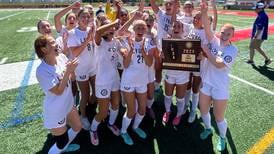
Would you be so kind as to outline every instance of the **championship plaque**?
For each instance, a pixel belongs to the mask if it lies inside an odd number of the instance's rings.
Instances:
[[[163,39],[162,42],[162,51],[164,55],[162,66],[163,69],[176,70],[188,71],[199,72],[200,70],[200,62],[197,58],[202,49],[201,48],[201,42],[200,40],[180,39]]]

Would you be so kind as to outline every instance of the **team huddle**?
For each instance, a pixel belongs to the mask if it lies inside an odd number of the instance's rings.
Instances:
[[[82,128],[89,131],[91,144],[99,145],[98,126],[101,122],[106,122],[108,127],[114,135],[121,136],[126,145],[133,145],[134,142],[127,130],[133,120],[132,129],[142,140],[147,138],[146,132],[139,126],[146,114],[155,120],[155,115],[152,107],[154,100],[154,92],[160,89],[161,80],[164,73],[164,99],[165,111],[162,117],[162,122],[166,124],[171,120],[174,126],[179,125],[182,116],[189,108],[190,112],[187,122],[191,123],[195,122],[198,105],[205,128],[199,137],[204,141],[212,133],[211,119],[209,111],[212,106],[220,137],[216,147],[220,151],[225,150],[227,123],[224,116],[229,96],[229,78],[228,74],[237,55],[238,50],[230,41],[234,33],[234,27],[230,24],[226,24],[221,27],[220,33],[215,32],[217,21],[217,12],[215,2],[211,1],[210,5],[205,0],[201,1],[199,9],[195,9],[193,3],[189,1],[185,2],[182,6],[178,0],[166,0],[162,8],[158,7],[155,0],[150,0],[153,13],[145,9],[144,0],[140,1],[139,8],[131,12],[125,9],[121,1],[107,2],[105,11],[100,6],[98,11],[94,12],[91,5],[86,5],[82,7],[80,3],[76,2],[57,13],[54,18],[54,23],[58,36],[55,40],[51,30],[51,24],[45,20],[40,20],[37,25],[38,31],[41,35],[34,41],[35,51],[41,62],[36,71],[37,80],[45,94],[43,106],[43,113],[44,125],[55,138],[56,142],[50,149],[48,153],[60,153],[65,151],[68,146],[75,138]],[[193,72],[178,70],[162,70],[161,66],[164,55],[162,49],[162,38],[181,39],[199,39],[201,43],[201,54],[196,58],[200,60],[200,72]],[[87,118],[86,108],[89,103],[95,110],[98,105],[98,111],[91,122]],[[174,118],[170,120],[172,98],[175,89],[177,112]],[[126,108],[120,127],[115,124],[119,111],[120,104]],[[74,99],[80,90],[80,103],[76,104]],[[209,16],[209,6],[213,11],[213,17]],[[61,18],[65,15],[65,25],[62,25]],[[78,104],[80,116],[76,107]],[[103,121],[108,117],[108,121]]]

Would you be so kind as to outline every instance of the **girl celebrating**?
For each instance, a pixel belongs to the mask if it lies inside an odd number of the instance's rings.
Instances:
[[[169,121],[170,111],[170,107],[172,103],[172,97],[174,89],[176,88],[177,111],[177,116],[173,119],[172,124],[176,126],[180,123],[181,117],[184,113],[184,105],[185,107],[184,97],[189,79],[189,72],[187,71],[170,70],[166,70],[165,83],[165,98],[164,103],[165,101],[165,107],[166,111],[163,116],[163,122],[166,123]],[[171,38],[178,39],[182,39],[183,33],[183,28],[184,24],[179,21],[175,21],[173,26],[173,30],[171,36]]]
[[[188,83],[188,85],[185,98],[186,105],[186,107],[189,102],[190,97],[191,93],[191,88],[192,90],[192,102],[189,115],[188,120],[189,123],[193,123],[196,117],[196,112],[198,104],[199,98],[199,93],[201,81],[200,72],[191,72],[190,76],[190,80]],[[191,30],[188,36],[188,38],[193,39],[197,39],[201,41],[201,46],[207,44],[207,40],[204,28],[203,28],[201,12],[197,12],[194,16],[193,25],[194,26]],[[185,109],[186,111],[186,108]]]
[[[35,51],[38,56],[42,62],[38,67],[36,72],[36,76],[39,83],[45,94],[43,106],[43,110],[44,126],[49,130],[56,140],[56,142],[50,149],[48,153],[53,154],[60,153],[64,151],[67,147],[73,140],[81,129],[81,125],[80,120],[78,113],[76,109],[73,105],[74,104],[73,99],[70,80],[73,75],[74,77],[74,71],[77,65],[77,60],[69,61],[64,54],[57,52],[58,48],[53,37],[48,35],[42,35],[35,40]],[[72,127],[68,130],[66,125]]]
[[[166,38],[168,37],[168,33],[170,29],[172,26],[171,19],[174,7],[174,0],[165,0],[164,4],[165,10],[161,10],[156,4],[155,0],[150,0],[150,3],[153,11],[156,15],[157,23],[157,46],[159,50],[159,52],[162,52],[162,38]],[[161,63],[161,58],[157,58],[156,61],[156,75],[155,90],[156,90],[160,89],[160,85],[162,77],[162,70],[160,65]],[[159,55],[158,57],[160,57]],[[177,11],[177,8],[176,9]]]
[[[147,49],[149,52],[149,56],[150,54],[152,58],[153,56],[153,62],[151,66],[149,67],[148,78],[148,90],[147,97],[148,95],[147,106],[147,111],[152,119],[155,119],[155,114],[153,110],[152,111],[152,107],[154,100],[154,93],[155,71],[155,59],[160,58],[159,56],[159,52],[156,46],[156,37],[157,31],[153,28],[154,24],[154,18],[152,15],[148,14],[149,15],[144,16],[144,20],[146,23],[147,28],[146,37],[145,41],[148,46]]]
[[[73,9],[79,9],[81,6],[80,2],[76,2],[71,5],[67,7],[59,12],[54,16],[54,21],[56,30],[59,34],[59,36],[63,36],[64,33],[66,33],[72,29],[76,27],[77,23],[76,19],[76,15],[73,12],[67,13]],[[62,25],[61,19],[64,15],[65,17],[65,25],[66,26]]]
[[[124,70],[122,76],[121,85],[121,89],[125,100],[127,104],[127,111],[124,115],[123,118],[121,131],[121,135],[125,143],[129,145],[133,145],[133,141],[127,132],[127,129],[131,122],[134,116],[133,130],[139,137],[145,139],[147,135],[139,126],[145,114],[146,109],[147,97],[148,72],[148,68],[152,63],[152,57],[148,53],[148,52],[145,48],[146,46],[144,38],[144,35],[146,31],[146,23],[142,20],[136,20],[133,24],[133,29],[135,33],[134,40],[129,40],[130,47],[130,51],[121,51],[124,58]],[[138,109],[137,113],[135,113],[135,97],[138,101]]]
[[[56,30],[59,34],[59,35],[56,40],[56,42],[65,55],[69,58],[73,58],[73,56],[71,52],[70,53],[67,46],[68,32],[77,26],[77,22],[75,13],[71,12],[68,12],[74,9],[80,9],[81,5],[80,2],[76,2],[71,5],[67,7],[59,12],[54,16],[54,21]],[[72,82],[72,89],[73,95],[76,101],[75,103],[78,104],[79,93],[77,89],[77,84],[75,80],[73,81]],[[66,13],[65,20],[65,25],[62,25],[61,19]]]
[[[227,123],[224,117],[225,112],[227,104],[229,97],[229,78],[228,74],[234,62],[237,55],[238,50],[235,46],[230,43],[230,39],[233,37],[234,31],[234,27],[230,24],[226,24],[221,27],[220,38],[217,38],[211,30],[208,19],[208,13],[207,15],[208,7],[204,0],[201,4],[202,19],[209,44],[203,48],[205,53],[206,57],[203,61],[202,72],[201,76],[202,78],[202,86],[200,94],[200,108],[202,119],[205,125],[205,129],[200,135],[201,139],[205,139],[212,133],[211,124],[211,120],[209,110],[213,100],[213,111],[218,128],[220,134],[219,139],[217,145],[217,150],[222,151],[225,149],[226,143],[226,137]]]
[[[94,27],[88,27],[89,22],[90,14],[87,9],[84,9],[79,11],[78,16],[79,26],[70,31],[67,45],[71,51],[74,57],[76,57],[79,59],[79,63],[75,71],[76,76],[76,80],[79,86],[79,88],[81,92],[80,109],[81,115],[81,121],[85,130],[89,130],[90,126],[90,124],[87,118],[86,113],[86,106],[88,102],[93,103],[95,103],[95,85],[96,63],[96,59],[94,49],[93,37],[94,35]],[[92,97],[90,97],[90,83],[92,87]]]
[[[42,35],[52,35],[51,23],[50,25],[49,21],[45,20],[39,20],[37,24],[37,28],[38,32]]]
[[[118,40],[114,39],[114,33],[115,29],[114,27],[118,24],[118,20],[112,23],[108,19],[103,23],[103,26],[98,28],[95,35],[95,39],[97,55],[98,60],[97,67],[96,79],[95,83],[96,87],[96,96],[98,99],[99,111],[94,118],[91,126],[90,133],[91,141],[93,145],[98,145],[99,141],[97,133],[97,128],[101,121],[105,119],[109,111],[109,115],[110,115],[108,124],[108,128],[112,131],[114,135],[118,136],[120,133],[118,128],[114,124],[118,114],[120,95],[119,86],[120,88],[120,79],[119,74],[117,69],[118,61],[118,56],[119,52],[120,44]]]

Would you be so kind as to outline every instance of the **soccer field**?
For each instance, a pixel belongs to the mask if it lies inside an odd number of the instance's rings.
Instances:
[[[59,10],[17,10],[0,10],[0,82],[2,87],[4,79],[8,76],[15,78],[20,85],[15,88],[0,91],[0,153],[46,153],[50,147],[54,142],[51,135],[43,126],[41,117],[43,93],[38,84],[33,84],[29,85],[30,73],[35,69],[33,60],[37,59],[34,53],[33,42],[38,35],[36,27],[36,24],[39,19],[46,19],[53,23],[53,16]],[[233,43],[238,47],[239,51],[237,59],[230,73],[231,81],[230,92],[231,96],[226,114],[229,128],[227,134],[228,143],[226,153],[253,153],[252,149],[257,149],[259,153],[274,153],[274,66],[274,62],[267,67],[263,67],[263,58],[256,52],[255,61],[256,65],[252,66],[245,63],[249,55],[249,39],[245,39]],[[175,129],[170,122],[166,127],[162,125],[161,120],[164,110],[163,100],[159,98],[153,107],[156,112],[157,119],[154,121],[146,117],[140,126],[149,134],[146,140],[139,140],[137,136],[132,136],[135,143],[132,147],[124,144],[121,137],[116,137],[109,131],[104,123],[99,128],[100,145],[96,147],[90,143],[88,132],[82,131],[76,139],[75,143],[80,144],[81,148],[78,153],[147,153],[176,154],[186,153],[188,154],[205,153],[218,153],[215,147],[217,140],[217,128],[213,118],[212,120],[215,130],[212,138],[202,141],[199,137],[200,132],[202,131],[203,125],[199,116],[193,124],[187,124],[188,113],[184,116],[180,125]],[[218,27],[227,22],[234,24],[237,30],[250,28],[256,16],[240,16],[236,14],[226,14],[218,13]],[[263,42],[263,47],[269,56],[274,58],[274,36],[272,33],[267,41]],[[122,106],[117,121],[118,126],[121,126],[122,116],[125,110]],[[3,75],[4,69],[10,69],[8,75]],[[274,19],[270,18],[270,25],[274,25]],[[4,67],[10,64],[16,67]]]

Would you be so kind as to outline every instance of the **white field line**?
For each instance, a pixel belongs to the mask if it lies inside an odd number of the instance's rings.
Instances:
[[[47,21],[49,19],[50,11],[49,9],[46,19]]]
[[[236,76],[229,74],[229,76],[233,79],[237,80],[248,85],[260,90],[265,92],[269,94],[274,96],[274,92],[271,91],[265,88],[261,87],[257,85],[247,81]]]
[[[13,14],[0,18],[0,21],[10,17],[15,16],[21,14],[25,13],[24,12],[21,12]]]
[[[30,61],[25,61],[23,62],[11,63],[0,65],[0,81],[1,85],[0,87],[0,91],[8,90],[18,88],[20,87],[22,80],[24,77],[26,69]],[[36,69],[39,65],[42,62],[39,60],[34,60],[34,62],[29,77],[28,85],[30,85],[38,83],[37,79],[36,78]]]
[[[0,64],[0,65],[5,63],[7,61],[8,57],[5,57],[1,59]]]

